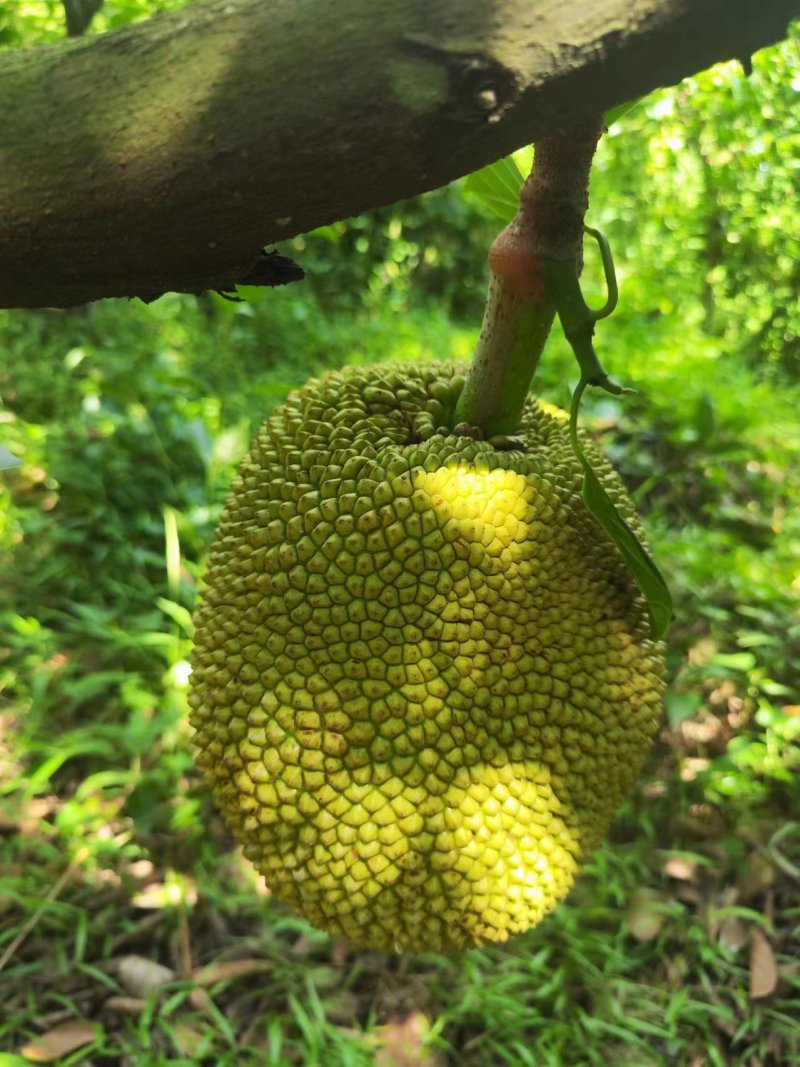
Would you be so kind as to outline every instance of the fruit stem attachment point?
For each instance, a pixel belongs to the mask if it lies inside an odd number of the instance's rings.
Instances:
[[[534,143],[534,165],[521,190],[519,213],[493,243],[489,251],[490,281],[481,333],[467,379],[456,408],[455,421],[480,427],[485,439],[514,434],[519,427],[526,397],[556,313],[575,299],[566,280],[570,272],[576,284],[582,263],[583,222],[588,202],[589,174],[594,153],[604,125],[601,114]],[[603,375],[595,356],[594,376]]]

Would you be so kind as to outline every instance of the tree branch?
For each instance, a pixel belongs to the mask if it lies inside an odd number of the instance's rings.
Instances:
[[[331,4],[314,0],[198,0],[192,6],[107,35],[2,55],[0,64],[3,121],[0,133],[0,306],[67,306],[102,297],[229,288],[255,269],[262,246],[313,227],[434,188],[583,116],[610,107],[726,58],[742,56],[783,36],[798,0],[483,0],[396,0],[391,4],[344,0]]]

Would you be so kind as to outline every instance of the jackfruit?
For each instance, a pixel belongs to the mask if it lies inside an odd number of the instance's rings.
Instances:
[[[582,470],[570,446],[564,412],[528,399],[516,438],[499,445],[451,430],[462,368],[439,365],[348,369],[308,383],[263,424],[232,488],[212,550],[198,614],[190,702],[199,762],[228,824],[275,894],[321,928],[361,945],[390,950],[459,949],[502,939],[531,927],[568,892],[587,853],[597,846],[641,766],[659,722],[662,696],[662,647],[650,639],[648,609],[620,555],[581,501]],[[587,442],[602,483],[637,534],[643,533],[618,476]]]

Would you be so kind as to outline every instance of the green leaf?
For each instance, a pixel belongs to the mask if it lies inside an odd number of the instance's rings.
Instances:
[[[519,208],[519,195],[526,176],[530,171],[533,159],[533,146],[529,145],[469,175],[462,189],[466,197],[481,203],[507,223],[515,217]],[[607,128],[620,119],[635,107],[642,98],[640,97],[611,109],[605,115],[604,121]]]
[[[191,636],[194,631],[191,612],[184,606],[174,601],[162,597],[158,597],[155,602],[161,610],[177,625],[187,634]]]
[[[619,105],[607,111],[604,117],[604,123],[606,128],[610,128],[614,123],[618,121],[630,111],[634,108],[641,98],[641,97],[635,99]]]
[[[651,624],[651,637],[658,641],[665,633],[671,620],[673,612],[671,596],[661,573],[628,524],[620,514],[584,456],[584,476],[582,496],[587,507],[616,544],[647,602]]]
[[[716,666],[733,671],[742,672],[746,673],[753,670],[757,663],[755,655],[749,652],[739,652],[737,653],[724,654],[720,653],[715,655],[712,662]]]
[[[525,176],[514,156],[508,156],[469,175],[465,183],[464,191],[467,196],[482,203],[507,223],[511,221],[518,213],[520,192]]]
[[[650,617],[652,640],[660,640],[665,633],[673,615],[672,599],[663,577],[647,551],[616,507],[595,473],[579,442],[577,434],[577,418],[581,397],[586,384],[582,378],[573,396],[570,424],[570,436],[574,451],[581,464],[584,474],[582,490],[582,498],[588,509],[614,542],[646,600]]]
[[[666,698],[666,705],[667,719],[671,729],[675,730],[685,721],[697,714],[702,702],[701,696],[694,692],[678,692],[670,689]]]

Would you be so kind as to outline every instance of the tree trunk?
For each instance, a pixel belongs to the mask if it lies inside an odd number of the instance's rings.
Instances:
[[[721,60],[742,56],[783,36],[798,0],[437,0],[336,0],[198,0],[192,6],[110,34],[0,55],[0,307],[67,306],[98,298],[232,287],[254,268],[262,246],[338,219],[442,185],[586,114],[605,109]]]

